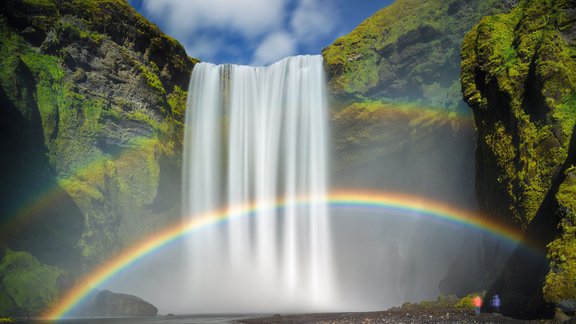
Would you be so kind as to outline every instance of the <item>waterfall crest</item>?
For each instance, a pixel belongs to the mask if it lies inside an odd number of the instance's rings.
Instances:
[[[191,309],[197,312],[254,312],[320,310],[332,303],[328,300],[333,296],[332,259],[327,201],[328,129],[327,102],[322,57],[318,55],[290,57],[267,67],[256,67],[200,63],[195,66],[191,77],[186,117],[183,209],[185,218],[194,217],[213,210],[236,207],[249,203],[254,204],[256,212],[252,216],[229,219],[226,223],[194,233],[187,241]],[[313,195],[315,203],[303,205],[298,203],[298,196]],[[283,208],[264,208],[279,200],[284,200]]]

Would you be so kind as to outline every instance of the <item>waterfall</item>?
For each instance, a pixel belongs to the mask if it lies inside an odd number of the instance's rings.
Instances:
[[[333,295],[333,271],[327,201],[327,165],[328,117],[322,56],[298,56],[288,58],[267,67],[256,67],[200,63],[195,66],[191,77],[186,115],[184,165],[184,218],[197,217],[203,213],[224,208],[233,208],[246,204],[254,204],[255,212],[249,216],[231,218],[224,223],[193,233],[186,243],[189,274],[190,306],[194,312],[252,312],[320,310],[328,306]],[[298,198],[308,194],[315,198],[312,204],[299,204]],[[283,201],[283,208],[264,208],[279,200]]]

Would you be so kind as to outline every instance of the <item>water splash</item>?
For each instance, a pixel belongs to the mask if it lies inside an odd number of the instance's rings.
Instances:
[[[333,288],[332,259],[327,202],[327,163],[328,119],[322,56],[299,56],[287,58],[268,67],[255,67],[231,65],[196,64],[191,78],[186,123],[184,170],[184,214],[190,217],[226,206],[236,206],[252,201],[263,205],[282,196],[287,200],[286,207],[282,212],[258,207],[257,217],[232,219],[224,229],[213,228],[187,241],[191,309],[196,312],[252,312],[322,310],[335,304],[330,300],[334,294]],[[318,197],[313,204],[302,206],[297,204],[297,197],[304,194]]]

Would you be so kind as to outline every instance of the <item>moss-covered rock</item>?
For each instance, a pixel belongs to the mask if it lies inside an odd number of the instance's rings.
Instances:
[[[574,304],[576,301],[576,170],[575,159],[572,157],[571,166],[565,171],[565,177],[558,190],[555,196],[557,203],[557,208],[556,212],[559,219],[558,226],[558,233],[553,241],[548,244],[548,258],[550,262],[550,269],[547,274],[544,284],[543,291],[545,300],[556,304],[563,308],[563,304]],[[570,153],[576,155],[576,151]]]
[[[6,250],[0,264],[0,316],[13,315],[24,316],[39,315],[44,311],[54,305],[65,286],[61,285],[67,276],[66,272],[56,267],[42,264],[30,254],[26,252],[15,252],[10,250]]]
[[[573,223],[575,192],[573,186],[574,143],[570,144],[576,119],[574,100],[576,89],[576,2],[572,0],[531,0],[522,2],[510,13],[486,17],[466,35],[462,50],[462,88],[465,100],[473,109],[478,130],[477,169],[477,190],[482,209],[488,214],[513,223],[518,227],[526,230],[526,241],[548,254],[549,266],[543,255],[539,258],[532,253],[517,251],[492,290],[503,290],[503,310],[522,316],[538,316],[551,311],[546,303],[576,298],[574,287],[576,280],[574,269],[575,257]],[[533,264],[530,275],[519,267]]]
[[[0,24],[0,36],[2,40],[0,47],[0,193],[0,240],[16,250],[25,250],[34,254],[39,260],[71,269],[79,269],[79,254],[75,246],[81,234],[83,225],[81,213],[71,197],[57,185],[55,171],[48,158],[38,98],[47,103],[52,103],[52,98],[44,92],[46,82],[41,85],[36,83],[31,69],[26,62],[35,62],[35,68],[41,68],[44,73],[57,78],[61,70],[57,69],[53,70],[53,58],[48,56],[35,60],[38,55],[29,51],[22,52],[19,46],[20,37],[9,32],[4,24]],[[53,129],[53,124],[47,123],[47,129]],[[36,200],[39,204],[32,204],[31,200]]]
[[[60,228],[57,237],[71,237],[63,246],[75,248],[85,272],[117,251],[179,216],[179,194],[173,193],[178,190],[180,178],[183,125],[187,82],[195,60],[187,57],[183,47],[141,16],[125,0],[98,0],[50,1],[12,0],[4,2],[0,11],[0,89],[3,120],[15,120],[16,116],[24,123],[31,124],[30,131],[5,131],[0,139],[3,162],[6,169],[20,171],[20,178],[42,173],[46,179],[37,191],[30,188],[38,185],[39,176],[30,176],[26,186],[15,177],[12,181],[0,181],[1,192],[9,192],[14,184],[21,186],[24,198],[8,205],[0,201],[3,225],[12,220],[23,219],[21,205],[31,205],[30,216],[47,207],[33,209],[56,188],[74,204],[74,215],[81,225],[73,230]],[[9,144],[15,141],[24,147],[33,140],[23,141],[17,137],[34,135],[34,150],[25,155],[20,154],[21,146]],[[19,235],[36,221],[17,228],[10,239],[1,238],[10,246],[20,242]],[[34,173],[35,167],[17,168],[20,163],[39,163],[46,171]],[[41,261],[50,263],[56,254],[53,250]],[[58,210],[58,201],[48,201],[49,206]],[[21,247],[37,255],[28,245],[21,243]],[[12,179],[2,169],[2,179]]]
[[[475,1],[455,0],[398,0],[375,14],[363,22],[349,34],[338,39],[322,51],[330,78],[329,84],[331,89],[338,97],[346,102],[365,98],[378,99],[384,98],[422,103],[426,106],[441,107],[452,110],[462,106],[459,81],[459,56],[461,43],[464,35],[482,16],[509,10],[516,1],[489,0]]]
[[[336,158],[334,170],[338,175],[336,185],[340,183],[362,187],[388,186],[391,190],[410,191],[414,193],[430,193],[437,184],[433,180],[426,184],[422,179],[436,179],[446,172],[446,178],[451,170],[461,170],[464,165],[472,167],[465,155],[471,153],[473,131],[470,127],[468,110],[463,107],[459,78],[460,65],[459,51],[465,32],[484,15],[496,12],[509,11],[516,1],[476,1],[398,0],[365,20],[349,34],[338,39],[322,51],[329,78],[328,82],[332,97],[334,150]],[[362,170],[373,170],[368,180],[363,174]],[[442,157],[444,153],[458,155],[452,158]],[[469,175],[463,172],[463,176],[468,179]]]

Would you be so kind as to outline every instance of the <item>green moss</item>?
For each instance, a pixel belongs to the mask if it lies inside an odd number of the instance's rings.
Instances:
[[[37,77],[41,80],[44,79],[55,82],[62,80],[64,76],[64,72],[59,63],[59,59],[51,55],[35,53],[31,51],[26,51],[28,52],[20,56],[21,58],[31,70],[35,72]]]
[[[149,203],[154,199],[158,185],[159,177],[159,167],[157,159],[157,155],[159,143],[158,139],[146,139],[142,138],[137,141],[135,149],[128,151],[115,161],[115,165],[117,172],[121,195],[120,200],[124,199],[142,205]],[[140,167],[133,167],[136,165]]]
[[[472,295],[468,295],[460,299],[456,305],[457,308],[472,309],[474,308],[473,300],[474,296]]]
[[[555,111],[553,116],[558,120],[562,128],[562,134],[566,139],[571,138],[573,129],[573,127],[576,123],[576,93],[564,96],[563,100],[560,103]]]
[[[574,101],[572,95],[576,89],[574,50],[560,35],[556,24],[560,21],[549,17],[562,11],[559,3],[554,4],[544,1],[527,1],[509,13],[485,18],[466,35],[462,49],[462,87],[465,100],[472,106],[480,126],[480,142],[482,149],[492,154],[490,158],[499,168],[494,172],[503,188],[507,201],[510,214],[524,229],[533,218],[552,182],[555,170],[566,160],[568,139],[575,121],[573,111]],[[562,128],[562,136],[558,137],[553,133],[557,124]],[[479,163],[492,163],[489,161],[479,161]]]
[[[102,132],[101,114],[106,105],[103,99],[96,97],[87,98],[73,90],[74,85],[65,80],[65,74],[60,58],[50,55],[39,53],[30,49],[22,39],[2,25],[2,38],[10,41],[3,42],[0,51],[3,66],[2,85],[7,93],[19,93],[10,83],[15,70],[20,59],[31,72],[34,78],[36,91],[32,94],[35,100],[42,123],[44,134],[45,144],[49,148],[50,160],[60,175],[64,177],[83,167],[92,161],[99,159],[103,155],[88,141]],[[17,103],[19,109],[30,117],[30,113],[26,113],[31,107],[29,102],[14,98],[13,102]]]
[[[8,316],[13,314],[14,313],[15,305],[14,305],[11,297],[6,290],[2,287],[1,282],[0,285],[0,319],[2,315],[3,316]]]
[[[42,122],[45,139],[50,139],[55,137],[58,126],[58,118],[59,104],[61,104],[61,87],[64,76],[64,72],[60,65],[59,61],[56,57],[33,52],[29,52],[21,56],[21,58],[34,74],[36,81],[36,91],[35,96],[40,115]]]
[[[416,0],[399,0],[378,12],[363,22],[349,34],[338,39],[331,45],[323,50],[324,59],[331,78],[329,84],[336,93],[352,95],[356,97],[367,96],[374,98],[400,98],[423,102],[427,105],[452,110],[456,109],[461,105],[458,77],[458,55],[463,36],[470,27],[484,15],[499,11],[499,0],[481,1],[468,1],[465,6],[460,1]]]
[[[142,64],[138,64],[138,68],[139,68],[144,78],[149,86],[157,91],[161,94],[166,94],[166,90],[165,90],[163,85],[158,76],[159,74],[158,67],[152,61],[150,65],[152,66],[148,67]]]
[[[157,131],[164,132],[164,134],[167,130],[167,125],[155,119],[151,116],[141,111],[132,111],[125,113],[125,118],[142,123],[149,125],[149,126]]]
[[[157,201],[160,173],[159,160],[169,156],[172,167],[178,170],[180,156],[186,98],[183,81],[189,73],[194,59],[187,57],[182,46],[140,15],[124,0],[82,0],[60,1],[25,0],[13,10],[0,16],[0,86],[10,101],[29,119],[40,117],[48,159],[56,174],[57,183],[75,200],[84,218],[84,232],[78,244],[83,256],[82,269],[87,270],[122,248],[124,243],[138,239],[166,223],[166,211],[151,208]],[[103,59],[103,66],[129,72],[148,93],[135,100],[131,97],[111,98],[107,80],[99,77],[98,73],[108,73],[97,68],[84,71],[80,68],[91,65],[93,58]],[[23,26],[31,26],[42,40],[20,35]],[[113,52],[120,51],[120,62],[109,62],[108,50],[111,46]]]
[[[39,69],[44,77],[51,80],[58,79],[62,77],[61,71],[54,65],[54,58],[32,52],[26,45],[23,39],[18,34],[13,32],[6,24],[5,18],[0,17],[0,38],[3,40],[0,43],[0,83],[6,94],[23,116],[31,120],[36,112],[34,111],[29,98],[34,95],[33,89],[29,89],[22,86],[22,82],[29,82],[34,80],[26,80],[28,69]]]
[[[568,169],[565,181],[561,185],[555,197],[558,204],[558,210],[541,205],[546,195],[552,190],[553,179],[557,179],[557,172],[566,165],[569,154],[569,143],[576,120],[576,46],[563,34],[574,20],[570,1],[525,0],[508,14],[485,18],[466,35],[462,49],[462,87],[465,100],[473,108],[480,134],[478,144],[481,152],[485,153],[478,163],[490,166],[479,181],[483,185],[482,192],[490,192],[482,203],[489,208],[488,213],[499,213],[503,210],[523,228],[528,227],[539,210],[558,225],[559,234],[548,246],[548,256],[550,267],[543,288],[545,301],[556,303],[564,299],[573,299],[576,294],[576,177],[573,166]],[[497,177],[500,187],[491,187],[490,177]]]
[[[465,296],[459,299],[455,305],[455,307],[459,308],[468,309],[475,309],[474,305],[473,300],[476,296],[480,296],[483,297],[485,293],[486,292],[481,292],[477,293],[472,293]]]
[[[78,42],[85,45],[90,46],[99,46],[106,37],[104,34],[88,29],[84,26],[79,26],[80,23],[76,20],[68,20],[66,21],[62,21],[58,24],[57,28],[61,38],[65,38],[72,41]]]
[[[80,180],[76,178],[67,178],[59,181],[59,185],[69,194],[73,197],[75,201],[81,205],[89,205],[93,201],[102,201],[104,197],[100,191],[92,186],[88,183]]]
[[[30,314],[37,314],[51,306],[56,302],[59,295],[59,291],[57,287],[57,279],[66,272],[55,267],[42,264],[30,254],[25,252],[14,252],[7,249],[1,264],[0,262],[0,276],[2,279],[2,285],[11,298],[19,309]]]
[[[400,309],[403,310],[428,310],[441,308],[445,309],[455,307],[458,301],[457,297],[453,295],[441,295],[435,300],[431,300],[421,301],[417,303],[413,303],[407,302],[403,303]]]
[[[168,102],[171,108],[173,113],[178,116],[182,116],[183,117],[185,113],[186,107],[187,92],[178,86],[175,86],[173,91],[167,96]]]
[[[52,8],[56,7],[55,1],[53,0],[23,0],[23,1],[25,4],[37,7],[52,7]]]
[[[572,300],[576,294],[576,232],[574,224],[574,219],[569,226],[563,225],[564,229],[569,230],[559,238],[548,245],[548,257],[550,261],[550,270],[547,275],[543,289],[544,295],[547,301],[557,303],[565,299]]]

